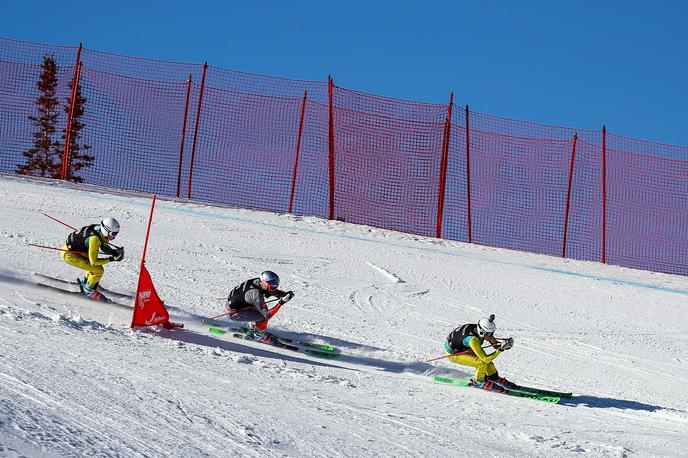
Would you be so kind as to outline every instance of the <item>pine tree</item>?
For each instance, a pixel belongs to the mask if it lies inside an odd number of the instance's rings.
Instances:
[[[76,182],[84,182],[83,178],[77,175],[78,171],[93,164],[95,157],[86,153],[92,146],[78,143],[79,138],[84,125],[81,120],[84,114],[84,106],[87,100],[82,94],[81,89],[81,85],[77,83],[74,111],[72,119],[68,165],[67,169],[68,173],[67,179]],[[58,144],[60,151],[64,151],[64,143],[66,140],[66,127],[62,133],[61,140]],[[64,110],[68,117],[69,115],[71,99],[67,97]],[[74,82],[74,77],[69,83],[70,93]]]
[[[35,102],[38,108],[39,116],[28,116],[36,128],[34,135],[34,146],[23,153],[27,163],[17,165],[17,173],[21,174],[57,178],[60,174],[60,154],[55,148],[56,144],[52,138],[55,133],[57,121],[59,117],[59,101],[56,95],[57,81],[57,72],[58,68],[56,62],[52,56],[44,55],[40,75],[36,85],[40,94]]]

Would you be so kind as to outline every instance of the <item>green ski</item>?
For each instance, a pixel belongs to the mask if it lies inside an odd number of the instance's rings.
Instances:
[[[244,328],[232,328],[222,329],[215,327],[210,327],[209,332],[214,334],[223,335],[229,334],[236,338],[240,338],[280,348],[284,348],[292,351],[301,352],[324,359],[339,359],[341,354],[332,349],[332,351],[318,348],[316,343],[312,346],[299,345],[300,342],[296,342],[278,337],[271,334],[267,334],[267,339],[255,339],[251,331]],[[326,346],[321,347],[326,349]]]
[[[518,385],[516,389],[519,391],[524,392],[545,396],[549,396],[562,398],[569,399],[573,396],[571,392],[563,392],[551,390],[544,389]]]
[[[338,349],[334,346],[330,344],[322,344],[304,341],[300,341],[289,338],[275,336],[280,340],[286,343],[318,351],[327,352],[338,353]]]
[[[525,398],[537,400],[550,403],[558,403],[562,399],[558,396],[550,396],[512,389],[513,390],[506,390],[502,392],[498,392],[494,391],[493,393]],[[473,387],[468,380],[456,379],[439,375],[434,377],[434,381],[462,387]]]
[[[308,341],[304,341],[280,336],[270,333],[275,338],[287,344],[321,352],[335,353],[339,354],[340,350],[336,346],[329,344],[316,343]],[[214,327],[231,331],[245,332],[247,328],[230,326],[225,322],[216,321],[207,319],[203,319],[202,322]]]

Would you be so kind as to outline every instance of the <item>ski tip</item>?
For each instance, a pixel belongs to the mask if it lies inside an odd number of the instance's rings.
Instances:
[[[340,349],[332,345],[326,344],[318,344],[307,342],[302,343],[297,341],[297,345],[304,347],[306,349],[316,351],[332,353],[341,353]]]
[[[561,399],[560,397],[546,396],[535,396],[530,398],[533,399],[548,403],[557,404],[559,403]]]
[[[225,335],[227,332],[224,330],[218,328],[212,327],[210,327],[209,330],[210,333],[221,335]]]
[[[316,357],[325,359],[334,360],[339,360],[341,356],[341,354],[340,353],[336,353],[326,352],[314,350],[305,350],[305,353]]]
[[[434,382],[438,382],[445,383],[460,386],[466,387],[469,386],[469,381],[467,380],[456,379],[449,377],[438,375],[437,375],[433,377]]]

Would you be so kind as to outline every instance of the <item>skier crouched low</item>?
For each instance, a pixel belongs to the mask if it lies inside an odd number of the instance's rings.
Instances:
[[[513,347],[513,338],[507,339],[500,344],[494,337],[496,326],[494,322],[494,314],[489,317],[481,319],[476,323],[462,325],[450,333],[444,345],[444,349],[450,361],[457,364],[476,368],[472,383],[477,387],[493,391],[503,391],[516,386],[499,375],[492,361],[503,352]],[[488,356],[483,349],[482,345],[486,339],[496,350]]]
[[[97,225],[89,225],[71,233],[68,237],[61,254],[62,259],[69,264],[85,270],[84,280],[78,279],[83,294],[91,299],[98,301],[103,299],[101,294],[97,289],[98,284],[104,273],[104,265],[114,261],[120,262],[124,256],[124,249],[110,246],[109,242],[115,239],[120,229],[119,223],[113,218],[105,218]],[[99,258],[99,250],[107,255],[107,258]],[[80,254],[75,252],[85,253]]]
[[[279,290],[279,278],[277,274],[271,271],[263,271],[259,278],[254,278],[247,280],[232,290],[229,294],[225,308],[230,312],[229,316],[232,321],[249,322],[249,326],[255,335],[259,337],[265,337],[269,319],[278,312],[282,305],[286,303],[294,297],[294,292]],[[265,298],[274,296],[280,299],[276,306],[268,308]]]

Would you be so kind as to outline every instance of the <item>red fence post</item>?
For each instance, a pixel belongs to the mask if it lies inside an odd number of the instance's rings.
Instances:
[[[73,121],[73,117],[76,101],[76,97],[81,65],[80,56],[82,49],[82,43],[80,43],[77,53],[72,84],[69,110],[65,135],[65,143],[62,162],[61,178],[64,180],[68,179],[70,148],[71,144],[71,133]]]
[[[334,202],[335,182],[334,167],[335,163],[334,158],[334,127],[333,104],[333,78],[328,75],[328,86],[329,108],[329,218],[330,220],[334,219]]]
[[[196,119],[193,142],[192,145],[192,154],[190,164],[189,176],[188,185],[188,193],[187,198],[190,199],[191,197],[192,181],[193,167],[195,158],[195,154],[197,141],[197,137],[200,121],[201,109],[204,92],[204,87],[208,63],[204,63],[201,83],[198,106],[197,109]]]
[[[603,126],[602,133],[602,257],[601,262],[606,264],[606,199],[606,193],[607,189],[606,182],[606,126]]]
[[[190,74],[187,81],[187,89],[185,105],[182,131],[180,151],[179,167],[177,189],[177,198],[181,197],[180,196],[181,177],[184,148],[185,140],[185,136],[187,121],[190,94],[192,75]]]
[[[297,173],[298,162],[301,142],[303,125],[306,105],[307,97],[307,91],[304,91],[302,102],[298,134],[295,157],[293,172],[292,185],[290,194],[289,209],[289,213],[292,214],[293,202]]]
[[[445,122],[441,158],[439,183],[438,194],[438,204],[436,228],[436,238],[441,238],[441,234],[443,213],[444,201],[445,197],[446,179],[448,164],[448,150],[450,139],[451,122],[453,102],[453,91],[450,95],[450,99],[448,107],[447,117]]]
[[[472,230],[471,207],[471,197],[470,164],[470,140],[469,117],[469,108],[466,104],[465,113],[466,145],[466,172],[467,194],[467,213],[468,235],[468,242],[472,244]]]
[[[145,240],[142,254],[141,263],[142,265],[145,264],[145,261],[150,232],[151,225],[152,221],[152,217],[157,196],[158,195],[154,194],[150,211]]]
[[[564,226],[563,237],[563,246],[562,257],[566,259],[567,234],[568,222],[570,206],[570,200],[572,185],[572,179],[574,167],[575,158],[577,141],[577,133],[575,133],[573,139],[572,151],[570,165],[568,183],[568,187],[566,203],[565,212]]]

